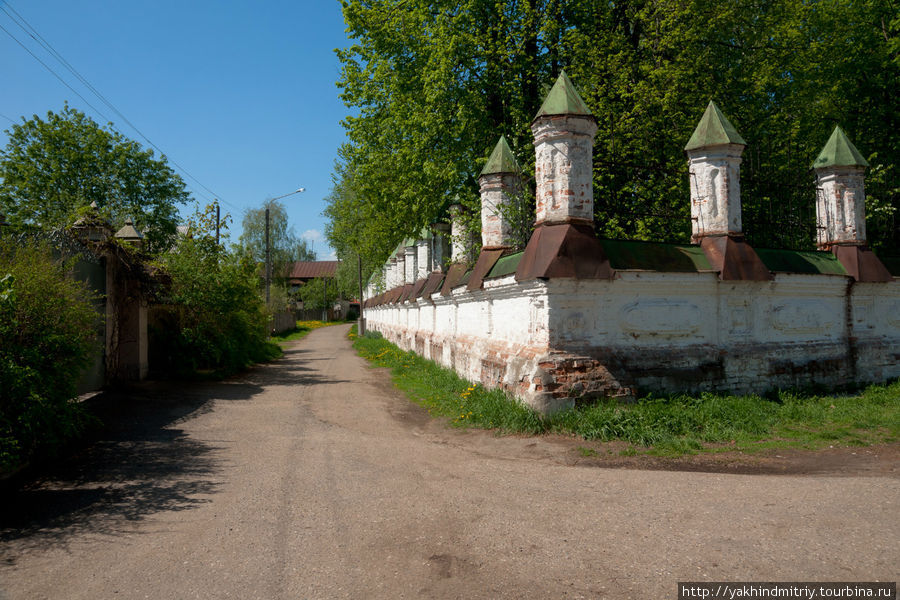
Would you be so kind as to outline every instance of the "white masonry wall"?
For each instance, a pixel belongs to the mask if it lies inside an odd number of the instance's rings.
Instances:
[[[886,381],[900,376],[900,279],[889,283],[858,284],[841,275],[777,274],[772,282],[719,281],[715,273],[667,273],[621,270],[613,280],[579,280],[561,279],[516,283],[513,275],[485,282],[483,291],[467,292],[462,286],[445,298],[438,293],[427,299],[366,309],[367,326],[402,347],[454,369],[467,379],[509,390],[538,410],[551,411],[572,404],[577,396],[628,396],[645,393],[708,390],[737,393],[763,393],[771,389]]]
[[[900,279],[896,278],[892,283],[854,283],[851,289],[852,327],[851,333],[854,340],[853,350],[857,355],[855,378],[861,381],[870,382],[884,381],[900,376],[898,365],[900,361],[900,346],[897,333],[900,329]]]

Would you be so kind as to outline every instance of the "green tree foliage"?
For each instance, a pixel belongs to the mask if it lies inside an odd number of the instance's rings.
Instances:
[[[331,308],[338,299],[344,297],[335,279],[331,278],[315,278],[303,285],[300,289],[299,294],[303,304],[304,309],[312,309],[321,310],[325,307]]]
[[[195,205],[193,214],[189,216],[186,222],[188,237],[201,237],[215,241],[218,228],[219,242],[223,243],[229,238],[229,229],[233,219],[229,213],[222,213],[219,209],[217,221],[217,205],[214,203],[209,203],[202,207],[198,204]]]
[[[8,469],[40,452],[49,452],[77,434],[85,422],[84,415],[72,400],[77,382],[96,347],[96,329],[100,316],[92,305],[93,297],[84,285],[70,278],[69,265],[53,257],[49,246],[8,238],[0,240],[0,471]]]
[[[49,112],[45,120],[37,116],[11,127],[7,146],[0,153],[0,209],[13,227],[51,229],[68,225],[79,210],[95,201],[102,215],[118,229],[129,217],[144,234],[151,250],[167,249],[175,234],[178,217],[177,209],[189,196],[182,180],[167,164],[165,157],[155,158],[153,152],[109,128],[102,128],[82,112],[66,106],[60,113]]]
[[[239,243],[244,252],[258,263],[264,263],[266,256],[265,232],[266,228],[266,209],[269,209],[269,243],[273,278],[282,279],[289,274],[290,262],[315,260],[315,255],[305,240],[297,236],[292,226],[289,226],[287,213],[284,205],[276,200],[267,200],[261,208],[247,210],[242,220],[242,232]]]
[[[748,142],[742,172],[745,230],[753,245],[807,247],[813,243],[815,182],[808,168],[837,123],[841,125],[872,165],[867,182],[868,231],[871,244],[882,253],[900,253],[896,214],[900,203],[900,113],[895,109],[900,86],[898,21],[892,0],[801,2],[793,0],[647,0],[628,2],[537,0],[468,0],[460,2],[413,0],[341,0],[352,46],[337,52],[343,66],[339,84],[344,102],[355,111],[344,123],[349,141],[342,148],[331,212],[334,245],[340,253],[357,214],[373,228],[363,249],[383,260],[398,241],[441,217],[452,198],[478,212],[477,175],[501,132],[506,135],[528,179],[535,173],[530,123],[553,79],[565,68],[595,116],[599,126],[594,152],[595,214],[598,232],[603,237],[688,241],[690,231],[688,178],[683,148],[709,100],[714,98]],[[360,203],[346,202],[340,184],[349,180]]]
[[[330,194],[326,199],[326,208],[323,215],[328,219],[325,226],[325,234],[341,262],[338,269],[339,286],[347,298],[356,298],[358,294],[358,257],[362,258],[362,272],[364,277],[381,266],[383,258],[397,242],[394,238],[397,232],[391,228],[389,219],[383,219],[373,203],[364,201],[364,191],[358,191],[355,179],[351,173],[345,172],[339,164],[333,177],[333,186]]]
[[[338,266],[334,281],[340,298],[349,300],[358,298],[359,294],[358,262],[355,255],[346,260],[341,262]],[[361,287],[365,288],[367,283],[363,278]]]
[[[269,342],[267,329],[269,316],[259,292],[258,268],[248,255],[238,252],[225,252],[209,235],[182,239],[175,250],[162,256],[159,264],[171,278],[168,313],[161,316],[150,332],[151,363],[155,368],[170,374],[187,375],[199,369],[210,369],[222,372],[234,372],[252,363],[270,359],[280,354],[277,346]]]

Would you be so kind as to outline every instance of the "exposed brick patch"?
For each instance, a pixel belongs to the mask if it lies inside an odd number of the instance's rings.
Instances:
[[[423,334],[417,333],[415,336],[415,353],[424,357],[425,351],[426,340]]]
[[[582,401],[608,397],[620,397],[625,398],[633,396],[633,389],[626,382],[627,378],[624,373],[615,374],[599,359],[582,356],[561,355],[550,360],[540,362],[539,366],[546,374],[538,391],[548,392],[555,398],[570,398]]]
[[[481,359],[481,371],[480,382],[486,387],[498,387],[502,385],[506,369],[506,363],[499,360]]]

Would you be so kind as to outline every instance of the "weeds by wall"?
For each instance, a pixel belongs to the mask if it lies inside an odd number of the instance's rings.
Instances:
[[[631,403],[605,400],[564,410],[551,415],[542,415],[501,391],[466,381],[456,373],[412,352],[402,350],[372,330],[359,337],[353,328],[350,336],[358,353],[374,366],[390,368],[394,384],[434,416],[446,418],[452,426],[492,429],[505,433],[573,435],[591,443],[625,442],[631,445],[626,453],[643,452],[670,455],[731,450],[752,452],[776,448],[796,448],[813,449],[829,445],[860,446],[896,442],[900,437],[900,380],[891,384],[870,386],[856,395],[827,396],[783,391],[764,398],[756,395],[736,396],[709,393],[641,398]]]

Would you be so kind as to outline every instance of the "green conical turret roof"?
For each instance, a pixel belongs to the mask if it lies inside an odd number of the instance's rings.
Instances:
[[[843,130],[838,126],[836,126],[831,136],[821,152],[812,165],[815,168],[821,168],[837,166],[860,166],[865,167],[869,166],[867,162],[847,137]]]
[[[521,169],[504,136],[502,135],[492,152],[480,175],[484,175],[502,173],[518,173]]]
[[[563,70],[559,76],[554,85],[548,94],[535,118],[551,115],[562,115],[566,114],[577,115],[592,116],[591,112],[575,89],[571,81]]]
[[[724,144],[738,144],[745,145],[747,144],[713,101],[710,101],[698,125],[684,149],[689,150]]]

